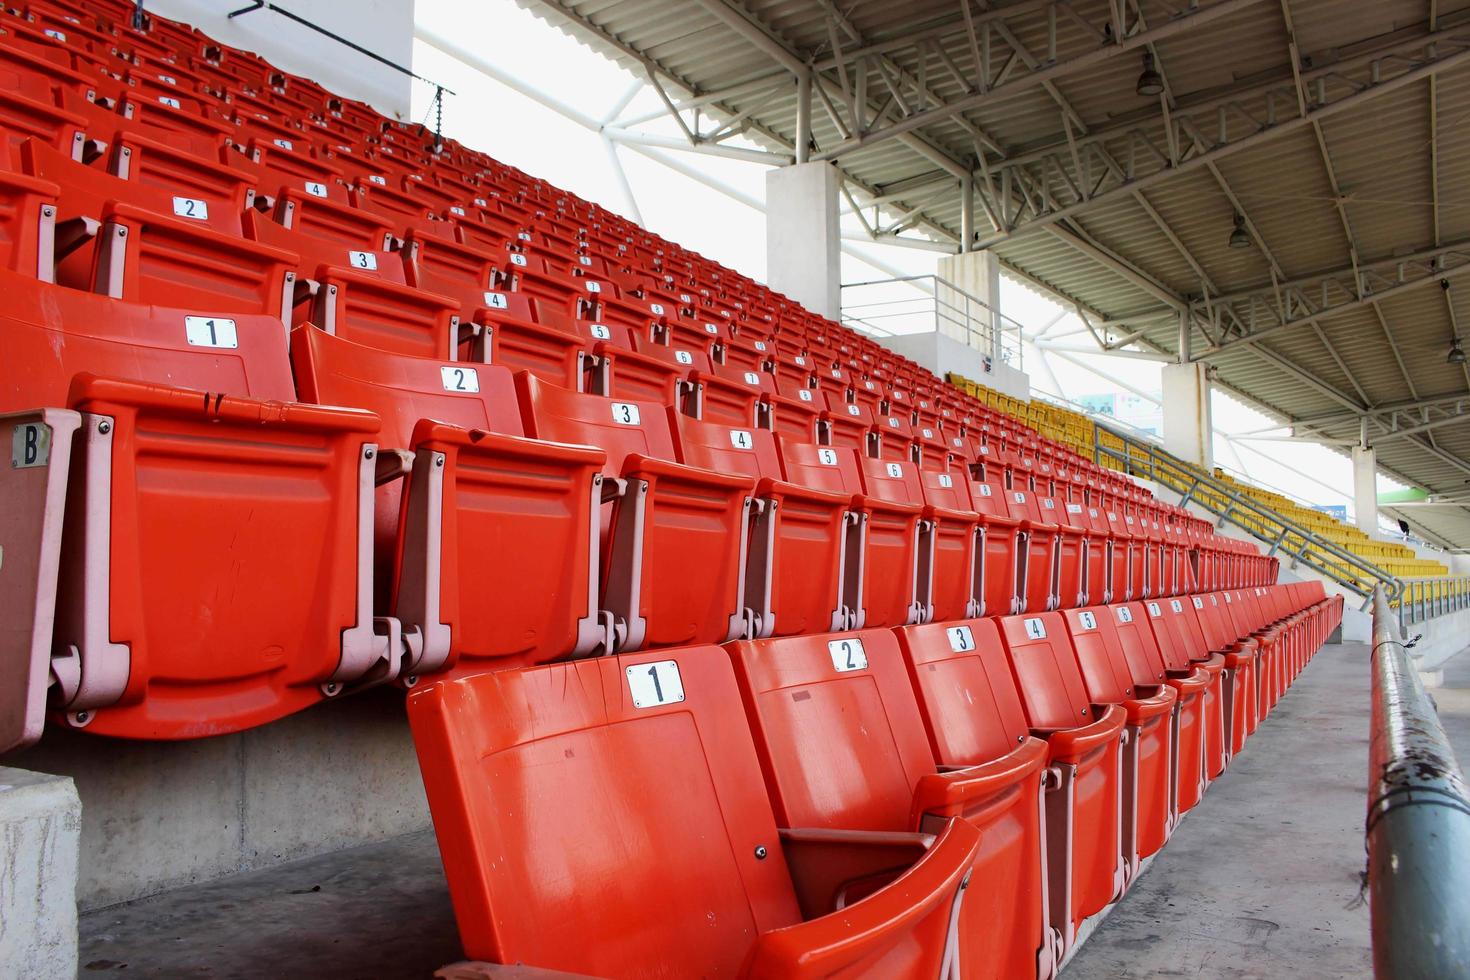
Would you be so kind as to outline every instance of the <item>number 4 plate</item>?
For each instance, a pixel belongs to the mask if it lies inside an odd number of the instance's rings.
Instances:
[[[678,666],[674,660],[634,665],[626,669],[627,682],[634,707],[640,709],[682,702],[686,699]]]

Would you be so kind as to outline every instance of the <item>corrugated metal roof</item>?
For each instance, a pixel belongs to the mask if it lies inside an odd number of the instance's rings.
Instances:
[[[974,171],[977,189],[976,232],[1011,266],[1101,313],[1115,336],[1141,329],[1143,343],[1169,353],[1177,343],[1177,321],[1158,314],[1183,301],[1213,326],[1194,332],[1195,353],[1206,350],[1221,383],[1291,419],[1328,419],[1310,430],[1330,439],[1356,439],[1360,412],[1375,413],[1380,465],[1431,492],[1460,492],[1470,480],[1470,425],[1445,424],[1404,437],[1388,432],[1444,418],[1447,408],[1390,417],[1381,407],[1470,393],[1467,373],[1444,362],[1455,324],[1470,324],[1470,277],[1455,280],[1447,295],[1433,283],[1454,256],[1397,269],[1384,261],[1470,239],[1470,125],[1470,4],[1405,0],[1207,0],[1186,6],[1154,0],[1115,6],[1107,0],[970,0],[681,0],[516,0],[519,4],[640,74],[650,70],[676,99],[712,97],[702,110],[716,120],[748,113],[747,137],[774,152],[793,153],[798,110],[793,67],[810,66],[833,108],[812,100],[812,137],[818,157],[852,141],[852,106],[863,104],[863,124],[877,131],[923,112],[926,121],[901,138],[866,140],[835,160],[862,200],[893,192],[886,219],[919,207],[908,233],[956,243],[961,229],[959,172]],[[1405,513],[1444,541],[1470,548],[1470,511],[1426,508]],[[1145,49],[1153,52],[1169,86],[1167,100],[1140,97],[1135,90]],[[1326,296],[1343,307],[1244,345],[1240,336],[1281,319],[1302,321]],[[1254,291],[1261,296],[1217,320],[1202,300]],[[1247,217],[1257,243],[1238,250],[1227,245],[1237,207]],[[1411,279],[1425,284],[1372,302],[1372,295]],[[1354,269],[1374,269],[1354,287]],[[1301,280],[1299,295],[1277,287]],[[964,109],[938,111],[963,98]]]

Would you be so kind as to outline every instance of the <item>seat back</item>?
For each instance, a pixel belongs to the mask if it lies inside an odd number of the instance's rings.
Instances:
[[[1142,602],[1116,604],[1110,607],[1120,646],[1124,654],[1133,683],[1138,686],[1158,685],[1164,682],[1167,669],[1163,655],[1153,630],[1147,620],[1147,613]]]
[[[752,729],[780,826],[897,831],[914,830],[913,791],[921,776],[935,769],[897,639],[888,630],[865,631],[744,641],[727,645],[748,709]]]
[[[1095,720],[1064,622],[1057,612],[1002,617],[999,624],[1001,634],[1031,727],[1046,730],[1063,730],[1085,726]]]
[[[1173,671],[1186,671],[1190,669],[1194,648],[1184,630],[1181,617],[1173,613],[1166,600],[1158,599],[1141,603],[1167,669]]]
[[[432,419],[466,428],[519,436],[524,434],[512,373],[508,369],[492,365],[439,361],[390,353],[350,342],[309,325],[292,330],[291,354],[299,396],[306,401],[363,408],[378,414],[383,423],[381,441],[385,448],[411,449],[414,429],[421,419]]]
[[[494,673],[426,685],[409,695],[408,714],[465,954],[471,958],[596,975],[735,976],[757,935],[800,920],[758,760],[728,657],[716,647],[691,647]]]
[[[781,479],[780,463],[773,434],[767,430],[751,427],[743,427],[698,420],[669,408],[668,414],[673,427],[679,462],[723,473],[740,473],[756,478]]]
[[[88,372],[111,377],[188,387],[218,393],[282,401],[295,400],[285,342],[285,331],[279,319],[261,315],[207,316],[194,311],[136,304],[43,283],[34,278],[0,270],[0,287],[7,300],[3,315],[5,355],[0,361],[0,412],[66,404],[73,375]]]
[[[863,486],[855,451],[847,446],[822,446],[796,440],[781,433],[775,435],[785,477],[790,482],[820,490],[853,494],[861,493]]]
[[[942,765],[958,766],[977,765],[1005,756],[1023,742],[1028,732],[1026,717],[994,618],[969,620],[899,627],[894,631],[905,657],[934,758]]]
[[[672,461],[677,459],[665,405],[653,402],[627,401],[571,391],[548,383],[529,373],[519,373],[516,378],[527,433],[536,438],[552,441],[597,446],[606,452],[605,474],[615,477],[621,475],[627,456],[636,455]]]
[[[1065,609],[1062,613],[1090,701],[1099,704],[1119,703],[1134,696],[1134,682],[1121,645],[1111,609],[1105,605],[1078,609]]]

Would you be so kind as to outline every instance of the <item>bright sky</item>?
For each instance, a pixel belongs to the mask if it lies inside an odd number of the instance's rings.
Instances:
[[[414,70],[456,91],[444,104],[444,133],[608,208],[632,217],[632,208],[603,139],[598,134],[483,72],[530,86],[574,116],[602,124],[636,86],[637,92],[618,116],[625,120],[660,110],[662,102],[641,81],[507,0],[418,0]],[[766,270],[764,215],[748,202],[763,203],[766,165],[683,152],[621,145],[616,152],[645,227],[761,281]],[[1351,505],[1351,464],[1345,456],[1313,443],[1250,440],[1239,435],[1273,425],[1266,415],[1217,390],[1213,400],[1216,464],[1312,505]],[[1132,406],[1143,424],[1156,426],[1161,365],[1155,361],[1080,353],[1043,353],[1028,345],[1024,364],[1035,390],[1077,401],[1111,394],[1119,407]],[[844,283],[935,273],[937,253],[894,246],[849,242],[842,269]],[[1081,320],[1045,296],[1018,282],[1002,279],[1001,311],[1032,332],[1053,321],[1051,336],[1082,330]],[[449,55],[425,39],[452,45],[474,38],[475,67]],[[415,85],[414,116],[422,121],[429,114],[432,88]],[[666,116],[637,126],[643,131],[674,137],[681,133]],[[1082,349],[1092,342],[1084,331],[1062,342]],[[686,175],[692,170],[721,187],[716,190]],[[854,217],[844,217],[844,233],[861,231]],[[1380,491],[1401,486],[1380,476]]]

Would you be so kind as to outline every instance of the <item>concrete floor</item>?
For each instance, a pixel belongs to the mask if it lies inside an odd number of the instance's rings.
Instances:
[[[1188,815],[1151,867],[1066,967],[1066,980],[1185,976],[1210,978],[1365,977],[1370,974],[1367,909],[1358,899],[1368,735],[1368,650],[1362,643],[1324,647],[1197,809]],[[461,955],[434,837],[423,832],[86,914],[81,921],[81,974],[222,980],[283,976],[420,980]],[[1433,692],[1461,760],[1470,759],[1470,654],[1463,654],[1445,667],[1445,684]]]
[[[1362,834],[1367,768],[1370,684],[1368,647],[1353,643],[1323,647],[1198,808],[1188,815],[1151,867],[1064,970],[1066,980],[1122,980],[1147,977],[1270,978],[1292,975],[1321,979],[1371,976],[1368,909],[1358,896],[1365,859]],[[1470,652],[1445,665],[1445,685],[1432,691],[1460,759],[1470,758]]]

